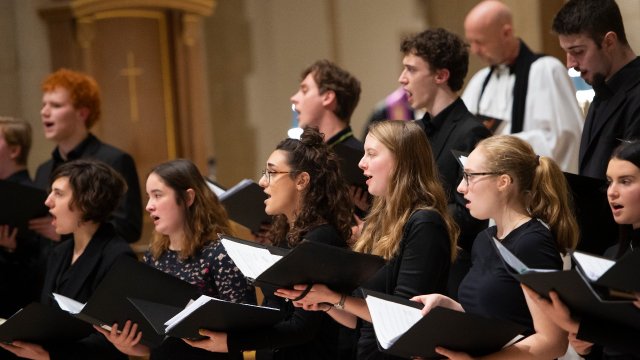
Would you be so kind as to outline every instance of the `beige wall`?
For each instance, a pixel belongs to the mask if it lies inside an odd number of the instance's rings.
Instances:
[[[219,179],[228,186],[245,177],[256,178],[264,161],[291,124],[290,97],[298,85],[300,70],[318,58],[329,58],[352,72],[362,81],[363,89],[361,101],[353,119],[353,128],[359,136],[365,120],[375,103],[396,87],[401,57],[398,50],[399,42],[403,34],[423,30],[428,22],[434,26],[443,26],[461,35],[463,14],[478,1],[472,0],[220,0],[213,15],[206,20],[205,35],[209,70],[206,75],[210,86],[210,104]],[[34,146],[30,160],[32,170],[49,155],[53,144],[43,140],[38,111],[41,100],[39,85],[43,77],[51,70],[45,26],[36,11],[42,7],[60,4],[65,0],[1,0],[0,5],[0,41],[0,113],[24,118],[34,124]],[[536,50],[540,49],[543,34],[549,30],[538,28],[540,10],[551,0],[506,0],[513,7],[517,32]],[[618,0],[623,13],[629,39],[634,49],[640,50],[640,0]]]

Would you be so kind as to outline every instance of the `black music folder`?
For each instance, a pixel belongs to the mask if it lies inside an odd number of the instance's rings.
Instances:
[[[501,320],[485,318],[477,315],[461,312],[441,307],[434,308],[425,317],[420,313],[423,304],[405,299],[365,289],[364,293],[371,316],[379,347],[383,352],[400,357],[422,357],[428,359],[438,359],[443,357],[435,352],[436,346],[441,346],[455,351],[461,351],[474,356],[481,356],[498,351],[505,346],[521,339],[521,334],[526,330],[524,326]]]
[[[221,241],[230,257],[247,278],[254,280],[256,287],[265,285],[281,288],[289,288],[297,284],[324,284],[336,291],[349,294],[376,273],[385,263],[384,259],[378,256],[356,252],[343,248],[306,240],[301,241],[296,247],[290,250],[277,247],[259,244],[227,236],[222,236]]]
[[[252,180],[245,179],[226,191],[218,197],[222,204],[226,209],[230,219],[248,228],[255,233],[259,231],[262,224],[266,224],[271,223],[271,217],[265,213],[265,206],[264,202],[267,198],[267,196],[262,188]]]
[[[203,295],[192,303],[175,313],[174,309],[165,305],[137,299],[129,299],[138,309],[142,313],[146,316],[150,323],[154,324],[159,328],[155,329],[169,336],[196,340],[203,338],[199,333],[199,329],[206,329],[216,331],[233,331],[257,329],[274,325],[283,319],[284,314],[278,309],[231,302]],[[167,315],[174,313],[168,320]]]
[[[640,292],[640,278],[637,273],[640,268],[640,252],[630,251],[616,261],[611,260],[589,255],[586,255],[592,258],[599,259],[598,261],[602,262],[608,267],[605,272],[595,274],[595,276],[586,276],[597,285],[619,291],[631,293],[634,292]],[[586,265],[580,261],[576,261],[579,267],[585,275],[594,272],[586,270]],[[581,254],[577,251],[573,253],[574,260]]]
[[[563,271],[557,270],[533,269],[529,268],[521,262],[495,238],[493,241],[506,267],[513,276],[539,294],[547,298],[550,291],[556,291],[561,299],[571,310],[576,315],[588,314],[599,318],[611,320],[638,329],[640,322],[640,311],[632,304],[632,300],[612,297],[607,289],[591,282],[583,272],[575,268]]]
[[[366,181],[367,179],[364,175],[363,171],[358,165],[364,155],[364,151],[362,150],[347,146],[343,144],[338,144],[332,148],[339,160],[340,164],[341,173],[347,184],[361,188],[367,189]]]
[[[152,301],[176,308],[178,312],[186,306],[190,300],[198,298],[200,294],[196,287],[182,280],[129,257],[121,257],[107,274],[77,317],[98,326],[109,327],[114,323],[118,323],[121,327],[127,319],[138,324],[138,329],[143,332],[142,342],[151,347],[159,345],[164,340],[164,333],[158,333],[143,314],[130,302],[128,298],[133,298]],[[167,319],[176,314],[175,313],[167,317]]]
[[[74,341],[79,340],[89,335],[95,331],[89,324],[75,318],[64,311],[57,308],[34,302],[17,312],[0,325],[0,342],[7,343],[17,340],[35,343],[49,343],[57,341]]]
[[[41,217],[48,214],[48,207],[44,205],[48,193],[40,189],[4,180],[0,180],[0,210],[0,224],[19,228],[19,233],[23,233],[28,230],[28,221],[31,219]]]

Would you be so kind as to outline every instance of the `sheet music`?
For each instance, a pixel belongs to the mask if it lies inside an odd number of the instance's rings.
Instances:
[[[573,252],[573,257],[583,271],[584,275],[588,277],[592,281],[596,281],[607,271],[615,264],[615,261],[610,260],[580,252]]]
[[[188,305],[181,311],[163,324],[166,326],[165,332],[167,332],[176,325],[189,315],[194,311],[206,303],[210,301],[215,299],[211,297],[202,294],[199,298],[194,301],[190,301]]]
[[[281,256],[272,254],[266,249],[247,245],[234,241],[223,238],[222,237],[221,242],[228,254],[245,277],[255,279],[263,272],[283,257]]]
[[[399,337],[407,331],[422,318],[421,310],[419,309],[385,300],[369,295],[367,295],[366,301],[372,320],[376,337],[381,346],[386,349],[390,347]]]
[[[65,296],[56,293],[52,293],[54,298],[62,310],[66,311],[72,314],[79,314],[84,308],[85,304],[79,302],[75,300]]]
[[[467,165],[466,164],[468,157],[466,156],[460,155],[458,158],[459,163],[461,164],[463,168]]]
[[[222,201],[227,198],[236,193],[242,189],[250,185],[255,181],[248,179],[244,179],[220,195],[219,196],[219,200]]]
[[[533,269],[528,267],[521,261],[503,245],[502,245],[500,241],[495,238],[492,238],[501,256],[508,265],[512,268],[519,274],[523,274],[529,272],[547,272],[558,271],[553,269]]]

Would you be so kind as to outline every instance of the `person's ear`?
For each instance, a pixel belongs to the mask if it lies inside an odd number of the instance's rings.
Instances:
[[[336,101],[337,101],[335,92],[332,90],[327,90],[321,95],[322,99],[322,104],[324,107],[328,107],[332,108],[335,107]]]
[[[186,190],[186,207],[189,207],[193,204],[195,200],[195,191],[191,188],[190,188]]]
[[[501,191],[506,190],[512,183],[513,185],[513,180],[511,176],[507,174],[500,174],[502,175],[498,175],[498,189]]]
[[[295,183],[296,185],[296,189],[299,191],[303,191],[309,185],[310,181],[310,175],[306,172],[301,172],[301,173],[297,175]]]
[[[450,71],[447,69],[440,69],[435,71],[435,78],[436,84],[440,85],[441,84],[445,84],[448,80],[450,76]]]
[[[89,108],[85,107],[83,107],[78,109],[77,108],[76,112],[79,118],[82,119],[83,122],[88,128],[87,124],[87,120],[89,116],[90,112]]]
[[[10,158],[13,160],[17,159],[20,156],[21,152],[21,146],[17,145],[14,145],[9,147],[10,154]]]
[[[618,37],[616,33],[612,31],[608,31],[604,36],[602,42],[602,47],[606,50],[612,49],[616,44],[618,40]]]

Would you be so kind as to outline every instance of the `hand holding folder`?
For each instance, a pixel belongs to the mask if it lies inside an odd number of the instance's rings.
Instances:
[[[399,357],[420,357],[428,359],[442,358],[435,351],[436,346],[467,353],[473,356],[479,356],[492,353],[522,338],[521,333],[526,329],[519,325],[504,321],[486,318],[437,306],[423,317],[421,312],[422,304],[401,298],[368,290],[364,290],[366,302],[370,312],[377,340],[382,351]],[[463,334],[460,329],[465,329]]]
[[[565,271],[537,271],[518,264],[519,260],[495,238],[493,242],[506,267],[514,277],[540,295],[548,299],[550,291],[555,291],[563,302],[570,308],[572,313],[579,315],[586,314],[600,318],[607,319],[635,328],[639,328],[640,320],[640,310],[633,305],[631,299],[614,298],[597,283],[593,283],[583,272],[580,267]],[[582,261],[583,266],[587,267],[591,277],[602,272],[598,280],[616,266],[609,264],[610,269],[603,271],[608,267],[605,261],[585,261],[586,257]],[[595,269],[600,266],[600,270]]]

